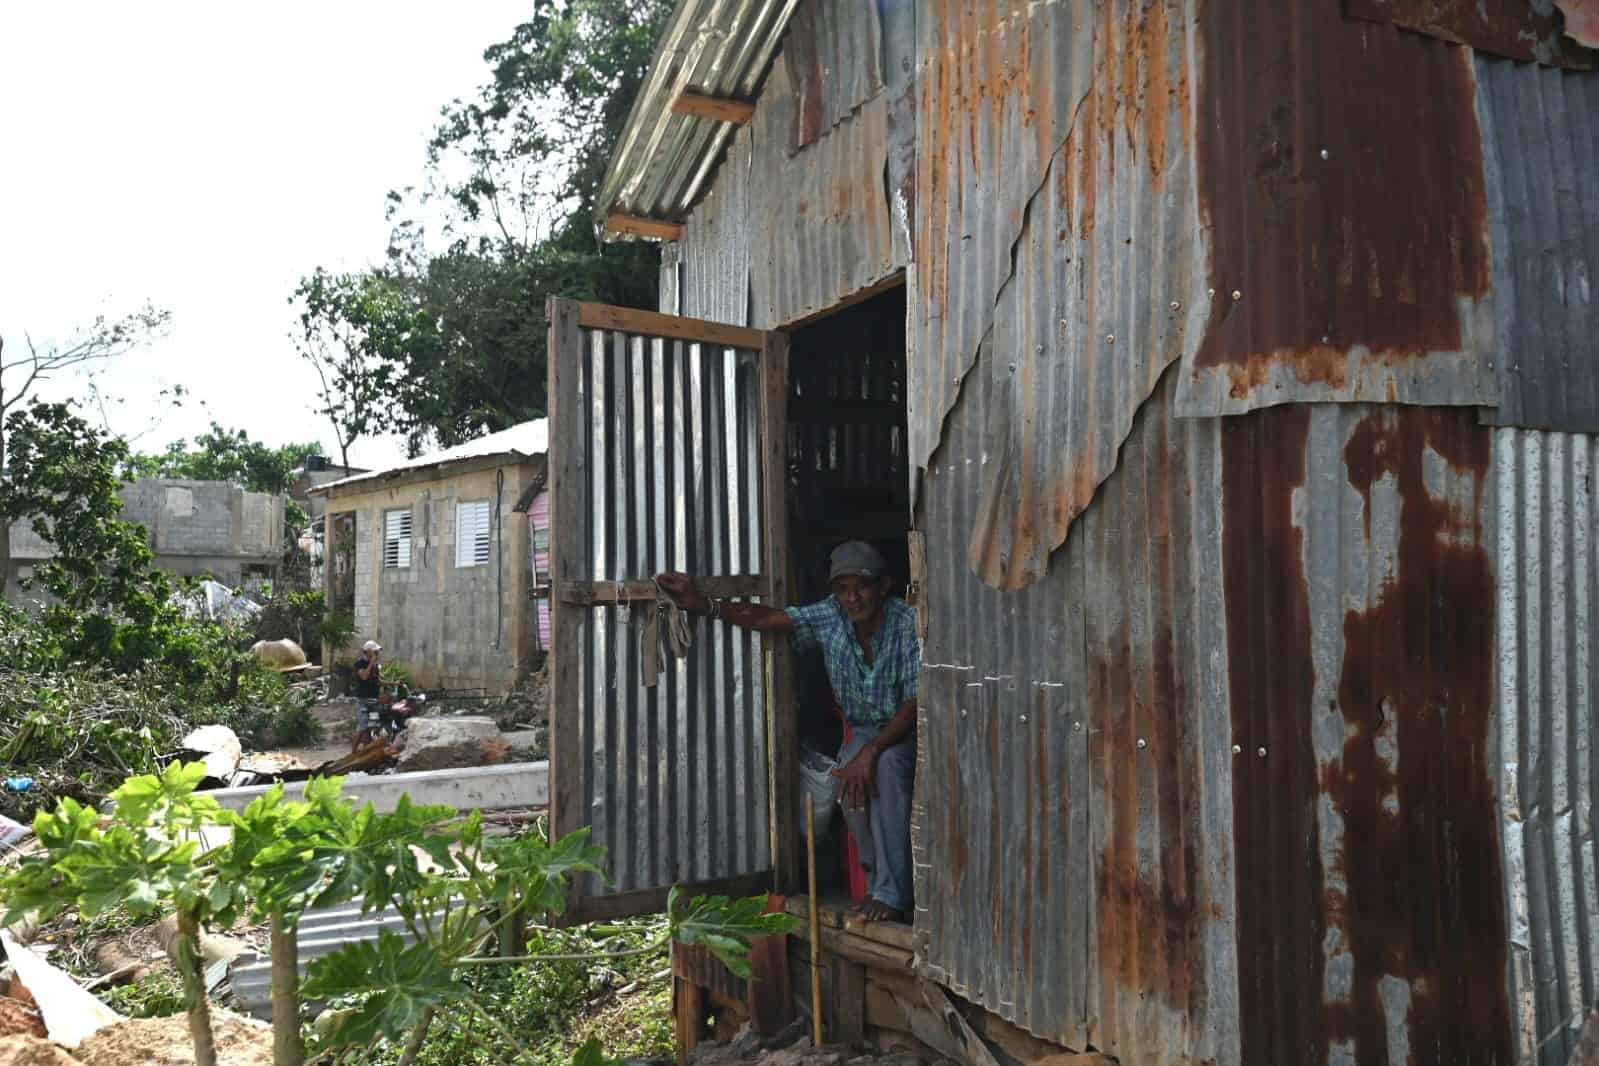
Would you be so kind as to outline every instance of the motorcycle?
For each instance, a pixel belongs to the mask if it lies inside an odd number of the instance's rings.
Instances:
[[[425,710],[428,697],[424,692],[412,693],[407,685],[402,683],[395,686],[392,697],[379,704],[379,726],[392,744],[405,729],[410,719],[420,716]]]

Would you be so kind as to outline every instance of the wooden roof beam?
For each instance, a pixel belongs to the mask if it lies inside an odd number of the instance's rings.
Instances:
[[[717,97],[685,89],[673,103],[672,110],[678,113],[742,126],[750,120],[754,113],[756,105],[753,101]]]
[[[676,241],[680,239],[683,227],[680,223],[630,214],[613,210],[607,217],[605,227],[607,232],[668,241]]]

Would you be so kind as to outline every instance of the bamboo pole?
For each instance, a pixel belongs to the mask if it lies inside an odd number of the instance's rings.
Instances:
[[[806,800],[806,821],[808,868],[810,945],[810,957],[813,1027],[813,1046],[820,1047],[823,1043],[822,1001],[820,957],[819,904],[817,894],[815,837],[814,798],[807,793]]]

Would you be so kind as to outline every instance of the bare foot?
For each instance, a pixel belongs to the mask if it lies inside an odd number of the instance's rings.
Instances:
[[[881,921],[907,923],[907,917],[905,912],[892,908],[876,899],[869,899],[862,906],[860,910],[860,918],[864,921]]]

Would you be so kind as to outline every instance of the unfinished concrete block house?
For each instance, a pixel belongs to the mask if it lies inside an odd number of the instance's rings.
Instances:
[[[533,666],[540,651],[539,554],[547,528],[529,523],[530,502],[545,488],[546,422],[540,418],[451,448],[432,452],[379,471],[365,472],[310,488],[308,494],[325,499],[325,586],[330,607],[352,612],[357,632],[350,646],[326,661],[353,662],[365,640],[378,639],[389,663],[402,663],[415,682],[430,689],[479,690],[495,695],[511,689]]]
[[[611,237],[664,241],[659,314],[552,302],[553,571],[556,591],[553,798],[559,828],[591,825],[612,856],[614,886],[589,886],[579,909],[594,916],[655,904],[673,881],[803,890],[793,752],[816,716],[785,648],[701,622],[689,660],[640,677],[644,577],[669,566],[712,576],[719,592],[785,602],[817,597],[825,548],[854,534],[897,545],[925,631],[914,841],[918,887],[913,929],[830,927],[789,954],[826,957],[830,1034],[909,1034],[970,1062],[997,1063],[1068,1049],[1140,1064],[1564,1064],[1599,989],[1599,892],[1594,837],[1599,395],[1599,55],[1567,35],[1570,0],[680,0],[612,161],[597,220]],[[707,1001],[723,1019],[763,997],[680,954],[678,1023],[693,1041]]]

